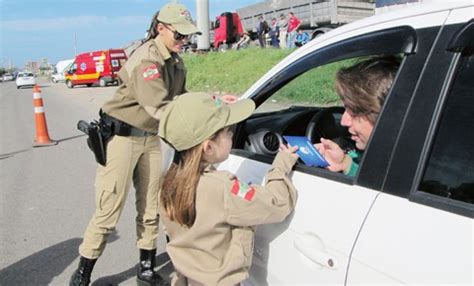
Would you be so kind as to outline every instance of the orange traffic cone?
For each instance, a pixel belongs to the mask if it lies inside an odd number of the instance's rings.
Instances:
[[[46,118],[44,110],[40,87],[36,84],[33,89],[33,99],[35,116],[36,136],[34,142],[33,147],[49,146],[58,144],[57,142],[50,139],[48,132],[46,121]]]

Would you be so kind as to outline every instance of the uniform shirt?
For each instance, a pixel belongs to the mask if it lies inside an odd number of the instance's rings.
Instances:
[[[120,86],[112,99],[104,104],[103,111],[109,115],[142,130],[150,132],[158,132],[160,110],[177,95],[179,95],[185,92],[185,80],[186,72],[183,61],[177,54],[169,52],[158,36],[154,39],[148,41],[138,48],[127,61],[119,72],[119,76],[123,83]]]
[[[280,152],[276,157],[271,169],[266,173],[266,186],[248,185],[240,181],[232,174],[226,171],[218,171],[213,168],[207,169],[201,177],[197,187],[196,202],[196,218],[192,227],[188,228],[168,219],[161,209],[161,218],[170,239],[166,249],[176,269],[183,275],[206,285],[234,285],[247,278],[252,256],[255,225],[282,221],[293,210],[296,200],[296,190],[287,176],[296,160],[287,153]]]

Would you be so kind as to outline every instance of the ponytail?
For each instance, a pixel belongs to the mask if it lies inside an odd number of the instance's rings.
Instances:
[[[157,30],[157,26],[159,22],[158,20],[158,16],[160,11],[157,11],[153,16],[151,23],[148,29],[147,30],[146,37],[141,40],[140,44],[131,51],[128,57],[130,57],[135,51],[137,49],[141,46],[146,42],[157,37],[159,33]]]
[[[156,28],[159,22],[158,18],[159,12],[158,10],[153,16],[150,26],[147,31],[147,37],[142,41],[144,42],[148,41],[148,40],[156,38],[157,35],[158,37],[158,32]]]
[[[169,219],[187,227],[191,227],[194,223],[196,216],[196,210],[195,205],[197,185],[199,182],[199,178],[203,171],[203,166],[201,162],[202,158],[202,149],[201,144],[189,149],[181,152],[181,158],[178,163],[174,162],[173,163],[165,176],[163,186],[160,192],[160,203]]]

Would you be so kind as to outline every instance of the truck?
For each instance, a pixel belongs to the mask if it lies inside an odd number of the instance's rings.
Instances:
[[[64,60],[58,61],[59,62],[55,65],[54,70],[52,74],[52,81],[53,83],[64,82],[65,80],[65,72],[69,69],[70,65],[74,62],[74,59],[68,59]]]
[[[210,22],[209,39],[209,46],[211,50],[224,51],[239,41],[244,32],[242,24],[238,13],[234,12],[223,12],[215,17],[215,20]],[[198,40],[197,39],[198,35],[194,34],[189,38],[187,43],[183,45],[182,52],[187,53],[196,52],[198,48],[197,45]]]
[[[119,80],[118,73],[120,69],[124,64],[127,59],[126,52],[122,49],[109,49],[83,53],[79,54],[75,57],[74,61],[66,73],[66,84],[68,88],[72,88],[76,85],[85,85],[90,86],[97,84],[102,87],[104,87],[110,84],[119,84]]]
[[[236,10],[240,16],[244,29],[251,33],[255,32],[259,16],[263,16],[268,23],[273,18],[279,19],[280,14],[284,14],[288,19],[288,13],[293,12],[295,16],[301,20],[301,29],[308,31],[312,39],[314,38],[344,24],[352,22],[375,14],[375,0],[269,0],[241,8]]]
[[[423,3],[433,2],[435,0],[376,0],[376,14],[377,14],[397,9],[403,8],[410,5],[415,5]]]
[[[211,26],[213,30],[213,48],[219,50],[225,49],[232,44],[239,41],[240,37],[243,33],[243,27],[238,13],[225,12],[216,17],[215,23],[214,21]]]

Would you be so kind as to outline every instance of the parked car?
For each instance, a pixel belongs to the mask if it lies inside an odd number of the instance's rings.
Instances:
[[[55,83],[61,82],[65,82],[66,79],[65,76],[66,71],[70,68],[71,65],[74,61],[74,59],[68,59],[66,60],[62,60],[58,62],[55,66],[53,74],[51,75],[52,77],[52,82]]]
[[[12,74],[6,73],[5,73],[2,78],[2,81],[12,81],[14,78]]]
[[[19,72],[17,76],[16,81],[17,89],[21,88],[22,87],[34,86],[36,84],[34,74],[31,72]]]
[[[384,13],[348,24],[316,38],[294,52],[274,67],[251,87],[242,97],[254,100],[258,108],[249,119],[236,126],[233,150],[228,160],[218,167],[233,172],[244,182],[261,183],[277,151],[283,135],[306,136],[317,144],[320,137],[334,138],[344,133],[340,124],[344,106],[296,106],[275,108],[275,100],[309,77],[315,82],[308,94],[317,94],[322,88],[314,72],[325,72],[332,65],[344,65],[369,56],[382,55],[396,55],[402,58],[402,63],[376,122],[356,175],[351,177],[325,169],[297,164],[291,177],[299,194],[295,209],[284,222],[256,227],[252,265],[246,285],[325,285],[446,284],[473,285],[474,151],[474,87],[473,83],[474,65],[474,7],[472,1],[458,1],[447,3],[414,4],[407,9]]]

